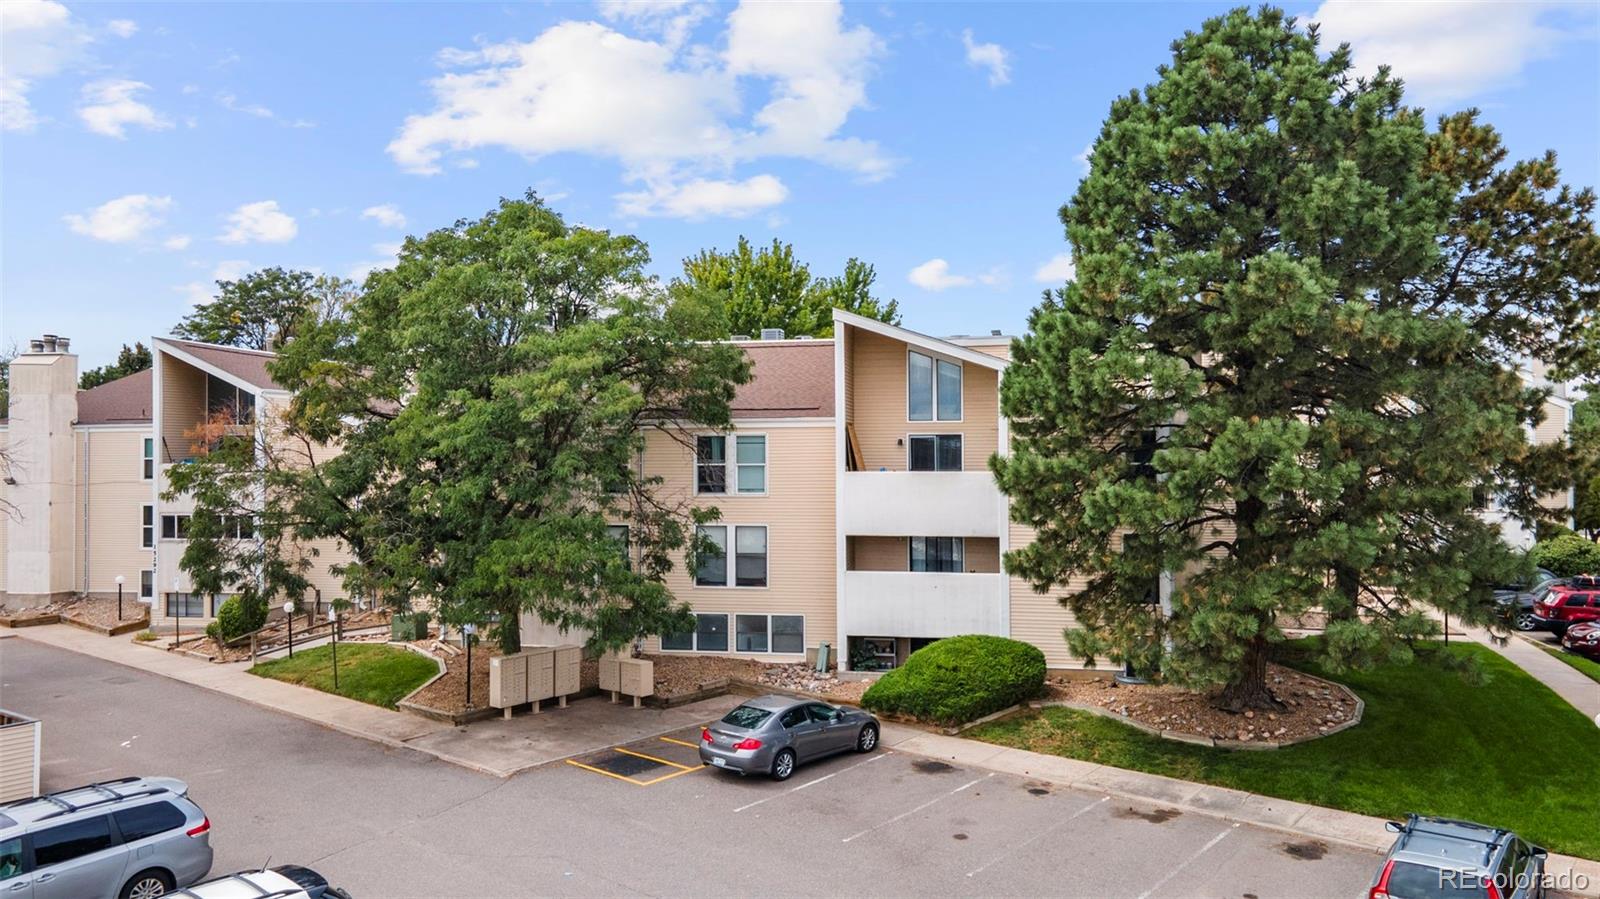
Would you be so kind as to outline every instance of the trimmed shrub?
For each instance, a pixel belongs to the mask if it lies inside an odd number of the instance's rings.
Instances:
[[[217,611],[216,619],[213,623],[219,632],[212,634],[210,625],[206,632],[219,642],[234,639],[263,627],[267,616],[265,601],[241,595],[228,598]]]
[[[972,721],[1035,697],[1042,692],[1046,670],[1044,655],[1032,644],[996,636],[968,635],[939,640],[911,654],[904,665],[885,674],[864,694],[862,704],[875,712],[904,715],[943,725],[955,725]]]
[[[1530,560],[1536,565],[1547,569],[1559,577],[1569,577],[1582,574],[1600,574],[1600,545],[1579,535],[1570,533],[1550,540],[1537,543],[1529,553]]]

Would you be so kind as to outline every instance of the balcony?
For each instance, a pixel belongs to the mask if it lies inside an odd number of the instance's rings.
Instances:
[[[989,471],[963,472],[848,472],[842,473],[838,529],[849,535],[876,536],[925,535],[971,537],[999,537],[1005,524],[1003,498]]]
[[[846,571],[838,606],[840,632],[850,636],[943,637],[974,633],[1004,634],[1006,574]]]

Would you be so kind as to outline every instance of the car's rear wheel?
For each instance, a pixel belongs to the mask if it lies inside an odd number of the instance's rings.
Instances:
[[[1514,625],[1517,630],[1526,632],[1535,630],[1538,624],[1537,619],[1533,614],[1531,610],[1524,610],[1518,612],[1515,616],[1514,621]]]
[[[782,749],[774,759],[771,775],[774,780],[781,781],[788,779],[793,774],[796,764],[796,755],[792,749]]]
[[[174,888],[175,884],[171,875],[164,871],[156,869],[150,869],[138,873],[125,884],[119,894],[120,899],[152,899],[163,896]]]
[[[860,732],[856,744],[856,751],[862,753],[870,752],[878,746],[879,734],[877,726],[868,723]]]

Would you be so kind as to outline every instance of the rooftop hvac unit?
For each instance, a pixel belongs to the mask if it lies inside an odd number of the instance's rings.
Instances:
[[[760,332],[760,339],[764,341],[777,340],[783,340],[785,337],[785,331],[780,328],[763,328]]]

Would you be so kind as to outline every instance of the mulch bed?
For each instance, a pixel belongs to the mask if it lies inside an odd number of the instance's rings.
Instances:
[[[1248,711],[1238,715],[1214,707],[1214,695],[1165,685],[1120,685],[1110,675],[1087,680],[1056,677],[1048,680],[1046,701],[1063,701],[1099,707],[1153,727],[1216,739],[1246,742],[1277,743],[1321,735],[1356,716],[1356,703],[1339,686],[1296,670],[1276,665],[1268,665],[1268,687],[1287,708],[1277,712]]]
[[[774,664],[749,659],[715,656],[697,656],[666,654],[644,654],[653,662],[656,685],[656,697],[664,699],[699,692],[707,685],[723,679],[734,680],[817,696],[831,701],[858,704],[861,696],[870,685],[870,681],[841,681],[831,672],[822,675],[803,663]]]

